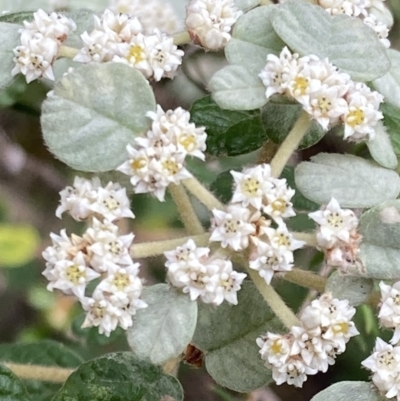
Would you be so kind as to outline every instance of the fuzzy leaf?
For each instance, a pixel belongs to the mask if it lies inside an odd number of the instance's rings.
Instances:
[[[141,73],[134,69],[120,63],[108,63],[98,64],[95,63],[78,67],[55,84],[54,94],[48,97],[43,103],[41,120],[44,140],[50,151],[58,158],[72,168],[83,171],[100,172],[114,169],[126,159],[126,145],[149,128],[150,120],[145,116],[146,112],[155,109],[155,100],[153,92],[148,82]]]
[[[359,19],[343,15],[331,16],[320,6],[297,0],[288,0],[275,9],[271,17],[273,27],[282,40],[294,51],[302,55],[316,55],[321,58],[328,57],[330,62],[349,74],[354,80],[366,82],[381,77],[390,70],[390,62],[385,49],[380,42],[376,34]]]
[[[400,278],[400,270],[398,262],[400,255],[400,200],[391,200],[378,205],[363,213],[361,217],[358,230],[363,237],[360,254],[360,258],[366,271],[366,276],[374,278],[386,279],[393,278]]]
[[[92,10],[84,9],[80,9],[74,10],[65,14],[74,21],[77,25],[77,29],[69,34],[64,45],[80,49],[82,46],[82,40],[80,36],[85,31],[92,32],[94,25],[94,14]]]
[[[25,344],[0,344],[0,361],[4,361],[25,364],[33,364],[47,366],[51,366],[67,368],[74,368],[82,363],[82,358],[63,345],[54,341],[46,340],[35,343]],[[58,383],[43,382],[34,380],[24,380],[23,382],[30,396],[32,401],[50,401],[60,386]]]
[[[28,394],[26,390],[22,381],[10,370],[6,367],[0,364],[0,401],[32,401]]]
[[[391,170],[386,169],[374,163],[352,155],[334,154],[321,153],[311,158],[311,162],[303,162],[298,165],[295,170],[295,177],[296,185],[305,197],[319,204],[328,203],[332,197],[336,198],[342,207],[359,208],[367,208],[389,199],[394,199],[399,195],[400,189],[400,179],[397,173]]]
[[[289,133],[302,113],[302,105],[295,103],[277,103],[269,102],[262,108],[262,118],[265,129],[269,139],[275,143],[279,144],[282,143]],[[314,120],[308,132],[300,144],[299,149],[305,149],[312,146],[321,140],[325,134],[325,133],[321,126]]]
[[[245,281],[238,295],[238,305],[234,306],[224,303],[216,309],[204,304],[200,304],[198,323],[193,341],[196,346],[203,351],[207,351],[205,358],[206,368],[208,372],[218,384],[238,392],[248,392],[267,384],[272,381],[270,370],[266,368],[259,355],[259,348],[256,343],[256,338],[270,330],[276,332],[281,328],[279,322],[260,295],[251,282]]]
[[[348,299],[351,306],[356,306],[366,302],[374,288],[374,284],[372,279],[356,276],[352,276],[342,275],[335,271],[328,279],[325,289],[325,292],[331,292],[334,298],[342,300]]]
[[[240,10],[245,11],[249,10],[255,7],[259,4],[261,0],[234,0],[234,3],[236,7]]]
[[[169,397],[176,401],[183,401],[183,396],[182,389],[178,381],[174,377],[164,374],[161,368],[140,360],[136,359],[132,353],[123,352],[106,355],[82,364],[74,373],[73,372],[52,401],[160,401]]]
[[[18,12],[6,14],[0,16],[0,22],[4,22],[22,25],[25,20],[32,20],[33,18],[33,12],[25,11],[21,12]]]
[[[4,22],[0,22],[0,57],[1,61],[0,66],[0,90],[5,88],[10,85],[14,78],[12,77],[11,72],[15,65],[13,60],[14,56],[13,49],[20,44],[20,35],[18,31],[21,27],[21,25]]]
[[[374,88],[380,92],[385,98],[385,102],[389,102],[395,106],[400,108],[400,52],[393,49],[388,49],[387,52],[391,62],[391,68],[386,74],[379,78],[374,80],[372,84]]]
[[[210,185],[210,189],[222,203],[226,204],[231,200],[233,192],[234,180],[230,170],[220,173],[214,181]]]
[[[196,327],[197,317],[197,303],[190,300],[189,296],[178,292],[166,284],[159,284],[146,288],[143,292],[143,300],[148,304],[147,308],[138,311],[134,318],[133,327],[127,331],[127,337],[130,347],[135,354],[141,359],[149,360],[153,364],[160,365],[181,354],[192,339]]]
[[[232,64],[242,65],[250,71],[254,71],[255,75],[258,75],[266,64],[267,55],[271,53],[278,54],[285,45],[273,29],[270,18],[274,6],[262,6],[248,12],[239,18],[233,30],[232,37],[225,48],[225,54],[228,61]]]
[[[393,147],[394,151],[398,156],[400,153],[400,109],[388,103],[384,103],[380,106],[384,116],[384,124],[390,137]]]
[[[351,381],[342,381],[334,384],[324,390],[320,392],[311,399],[311,401],[379,401],[383,401],[379,394],[369,382]]]
[[[191,119],[197,126],[206,126],[207,138],[207,153],[214,155],[226,154],[232,156],[248,153],[261,147],[267,138],[262,124],[259,110],[247,111],[234,111],[221,109],[216,102],[209,95],[195,102],[190,111],[191,115]]]
[[[242,66],[236,65],[230,65],[215,73],[211,79],[208,86],[212,94],[214,100],[221,108],[233,110],[253,110],[261,107],[267,103],[265,92],[265,87],[259,77]]]
[[[375,129],[376,134],[374,139],[367,142],[367,145],[372,156],[374,160],[382,166],[387,168],[394,169],[396,168],[398,164],[397,157],[394,151],[390,137],[383,123],[379,121],[376,126]]]

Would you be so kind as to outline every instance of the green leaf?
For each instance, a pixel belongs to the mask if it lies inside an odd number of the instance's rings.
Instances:
[[[36,256],[36,253],[40,244],[40,237],[37,231],[32,227],[28,225],[22,225],[0,224],[0,267],[16,267],[24,265]]]
[[[28,21],[33,19],[33,12],[31,11],[24,11],[20,12],[12,13],[1,15],[0,18],[0,22],[4,22],[17,24],[22,25],[24,21],[28,20]]]
[[[382,103],[381,106],[381,110],[384,116],[384,124],[391,139],[391,140],[395,154],[400,154],[400,109],[388,103]]]
[[[234,0],[234,3],[236,7],[240,10],[245,11],[249,10],[259,5],[261,0]]]
[[[26,9],[35,10],[41,8],[47,11],[49,10],[49,0],[30,0],[29,3],[26,2],[26,0],[0,0],[0,11],[6,11],[10,13],[24,12],[28,10]],[[28,8],[27,4],[29,4]]]
[[[94,13],[92,10],[84,9],[74,10],[69,12],[65,14],[75,22],[77,26],[77,29],[69,34],[64,44],[64,45],[80,49],[82,46],[82,40],[80,36],[85,31],[92,32],[94,25]]]
[[[303,196],[301,192],[297,190],[297,187],[295,181],[295,174],[294,167],[290,166],[286,166],[283,171],[280,178],[286,178],[288,186],[296,190],[295,194],[291,200],[295,209],[303,211],[313,211],[318,210],[320,206],[316,203],[309,200]]]
[[[392,49],[388,49],[387,53],[391,62],[391,67],[389,71],[384,75],[377,79],[372,82],[374,88],[380,92],[385,98],[385,102],[389,102],[395,106],[400,108],[400,52]]]
[[[0,89],[3,89],[10,85],[14,78],[12,77],[11,72],[15,65],[13,60],[14,56],[13,49],[20,44],[20,35],[18,31],[21,27],[20,25],[3,22],[0,22],[0,57],[1,61],[0,66]]]
[[[264,366],[259,354],[259,348],[256,343],[256,338],[268,331],[276,332],[281,329],[279,322],[254,286],[252,282],[245,281],[238,295],[238,305],[234,306],[224,303],[216,309],[204,304],[199,304],[199,316],[196,331],[193,341],[196,346],[203,351],[207,351],[205,355],[205,362],[207,371],[217,383],[232,390],[240,392],[249,392],[272,381],[271,371]]]
[[[311,401],[378,401],[382,401],[382,399],[374,388],[370,382],[350,381],[343,381],[332,385],[324,390],[320,392],[311,399]]]
[[[72,168],[83,171],[100,172],[114,169],[126,159],[126,145],[149,128],[151,122],[145,115],[147,111],[155,110],[155,98],[150,85],[140,72],[120,63],[94,63],[78,67],[55,84],[54,93],[43,102],[41,122],[44,139],[47,146],[54,155]]]
[[[259,110],[247,111],[233,111],[221,109],[211,97],[207,96],[195,102],[190,111],[191,115],[191,119],[197,126],[206,126],[207,138],[207,153],[214,155],[226,154],[230,156],[239,155],[253,151],[261,147],[267,138],[262,124]]]
[[[24,385],[20,379],[10,370],[6,367],[0,364],[0,401],[30,401],[31,399],[26,391]]]
[[[274,143],[278,144],[282,143],[296,123],[302,113],[302,105],[295,103],[275,103],[269,102],[262,108],[262,120],[268,136]],[[318,123],[319,122],[313,121],[308,132],[300,144],[299,149],[305,149],[312,146],[321,140],[326,133]]]
[[[360,219],[358,230],[362,236],[362,241],[360,253],[360,258],[366,272],[366,276],[374,278],[385,279],[400,278],[400,270],[398,261],[400,257],[400,200],[391,200],[378,205],[371,209],[363,213]]]
[[[53,366],[67,368],[74,368],[82,363],[82,359],[76,354],[63,345],[53,341],[48,340],[35,343],[27,344],[0,344],[0,361],[4,361],[25,364],[34,364],[46,366]],[[47,382],[42,382],[34,380],[25,380],[24,383],[32,401],[50,401],[60,386],[59,384]]]
[[[185,350],[192,338],[196,327],[197,317],[197,303],[190,300],[187,294],[180,293],[166,284],[159,284],[146,288],[143,292],[142,298],[148,305],[148,307],[136,313],[134,319],[133,327],[127,331],[127,338],[131,349],[139,358],[148,360],[152,363],[158,365],[164,364],[169,360],[178,356]]]
[[[321,153],[311,158],[311,162],[303,162],[298,165],[295,170],[295,177],[296,185],[305,197],[320,204],[329,202],[332,197],[336,199],[342,207],[359,208],[368,208],[387,200],[394,199],[399,195],[400,189],[400,179],[397,173],[379,166],[375,163],[352,155]]]
[[[232,33],[232,37],[225,48],[225,54],[229,63],[241,65],[245,67],[250,71],[254,71],[255,75],[259,74],[266,64],[267,55],[271,53],[278,54],[285,45],[273,29],[270,19],[270,16],[275,6],[262,6],[252,10],[241,16],[235,25]]]
[[[216,72],[211,79],[208,86],[216,103],[222,108],[233,110],[252,110],[261,107],[267,103],[267,99],[265,93],[265,87],[258,75],[246,69],[245,67],[237,65],[230,65]]]
[[[372,156],[374,160],[382,166],[387,168],[394,169],[397,167],[398,163],[397,157],[394,151],[392,143],[389,135],[385,127],[381,121],[378,121],[375,130],[376,134],[374,139],[367,142],[367,145]]]
[[[234,180],[230,170],[220,173],[214,181],[210,185],[210,189],[222,203],[226,204],[231,200],[233,193]]]
[[[367,301],[374,288],[373,280],[363,277],[344,275],[342,275],[338,272],[334,272],[328,279],[325,289],[325,292],[331,292],[334,298],[342,300],[347,299],[352,306],[357,306]]]
[[[282,40],[294,51],[302,55],[316,55],[321,58],[328,57],[330,62],[349,74],[354,80],[366,82],[382,77],[390,68],[390,62],[385,49],[380,42],[376,34],[359,19],[342,15],[330,16],[322,7],[297,0],[288,0],[275,9],[271,17],[273,27]]]
[[[176,401],[183,401],[183,391],[178,381],[174,377],[164,374],[161,368],[139,360],[131,353],[125,352],[109,354],[82,364],[74,373],[73,372],[52,401],[160,401],[169,397]]]

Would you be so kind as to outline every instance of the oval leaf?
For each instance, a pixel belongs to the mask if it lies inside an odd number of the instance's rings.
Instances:
[[[267,55],[271,53],[278,54],[285,45],[273,29],[270,18],[274,6],[263,6],[255,9],[241,16],[235,25],[232,34],[232,38],[225,48],[225,54],[228,61],[232,64],[243,65],[248,69],[257,73],[260,73],[266,63]]]
[[[164,364],[169,360],[181,354],[192,339],[196,327],[197,317],[197,303],[190,300],[187,294],[183,294],[176,291],[166,284],[158,284],[145,289],[142,298],[149,306],[142,311],[138,311],[134,318],[133,327],[127,331],[127,336],[128,342],[132,350],[139,358],[148,360],[154,364]]]
[[[373,290],[374,284],[372,279],[361,277],[342,275],[338,272],[334,272],[328,279],[325,289],[325,292],[331,292],[334,298],[338,299],[343,300],[347,299],[352,306],[356,306],[366,302]]]
[[[382,166],[387,168],[394,169],[397,167],[398,163],[397,157],[394,151],[390,137],[385,127],[379,120],[375,128],[375,132],[376,134],[374,139],[368,141],[367,145],[372,156],[374,160]]]
[[[35,257],[38,248],[40,244],[40,237],[37,231],[32,226],[21,226],[4,224],[0,224],[0,267],[16,267],[25,264]]]
[[[321,153],[311,158],[311,162],[303,162],[298,165],[295,170],[295,181],[297,186],[304,196],[309,199],[320,204],[329,202],[332,197],[336,198],[342,207],[359,208],[367,208],[388,200],[397,198],[400,191],[400,179],[397,173],[391,170],[386,169],[374,163],[352,155],[333,154]]]
[[[393,200],[382,203],[363,213],[360,219],[359,228],[359,233],[363,236],[360,257],[368,277],[384,279],[387,278],[400,278],[400,268],[398,262],[400,255],[400,200]]]
[[[257,74],[246,69],[245,67],[237,65],[231,65],[222,69],[215,73],[210,81],[208,86],[216,103],[222,108],[233,110],[253,110],[261,107],[267,103],[267,99],[265,93],[265,87]]]
[[[5,88],[10,85],[13,79],[11,72],[15,65],[13,60],[14,56],[13,50],[16,46],[20,45],[20,35],[18,31],[21,27],[20,25],[4,22],[0,22],[0,57],[1,61],[0,66],[0,90]]]
[[[381,93],[385,98],[385,102],[389,102],[395,106],[400,108],[400,52],[392,49],[388,49],[387,52],[391,62],[391,67],[389,71],[383,76],[373,81],[373,87]]]
[[[282,40],[294,51],[302,55],[316,55],[321,58],[328,57],[330,62],[349,74],[354,80],[366,82],[382,77],[390,68],[390,62],[385,49],[380,42],[376,34],[359,19],[342,15],[330,16],[322,7],[297,0],[288,0],[275,9],[271,17],[273,27]]]
[[[398,156],[400,153],[400,109],[388,103],[383,103],[381,106],[381,110],[384,116],[384,124],[390,137],[394,151]]]
[[[262,119],[268,137],[273,142],[277,144],[282,143],[296,123],[302,113],[302,105],[295,103],[275,103],[269,102],[262,108]],[[318,122],[313,121],[308,132],[301,142],[299,148],[300,149],[305,149],[312,146],[321,140],[324,136],[326,132],[322,128]]]
[[[21,380],[10,370],[6,367],[0,364],[0,401],[30,401],[31,399],[28,394]]]
[[[217,383],[232,390],[240,392],[248,392],[267,384],[272,381],[271,371],[265,367],[259,353],[259,348],[256,343],[256,337],[265,334],[268,330],[276,332],[281,328],[279,322],[254,286],[252,282],[245,281],[238,295],[238,305],[234,306],[225,303],[217,308],[213,308],[208,305],[200,304],[198,322],[193,342],[200,349],[207,352],[205,357],[206,369]]]
[[[132,353],[124,352],[106,355],[83,364],[73,373],[70,376],[55,397],[53,401],[145,401],[160,401],[169,397],[176,401],[183,401],[183,391],[178,381],[174,377],[164,374],[160,368],[143,361],[136,359]]]
[[[311,399],[311,401],[378,401],[382,401],[382,399],[377,392],[369,382],[349,381],[343,381],[332,385],[324,390],[320,392]]]
[[[249,10],[255,7],[260,4],[261,0],[234,0],[234,3],[236,7],[240,10],[245,11]]]
[[[51,152],[62,161],[76,170],[96,172],[113,170],[126,159],[126,146],[136,136],[147,130],[150,125],[150,120],[145,116],[146,112],[155,109],[155,100],[153,92],[148,82],[141,73],[134,69],[120,63],[95,63],[78,67],[55,84],[54,93],[45,100],[43,104],[41,121],[43,134],[46,144]]]
[[[261,119],[259,110],[249,111],[233,111],[222,109],[212,100],[209,95],[195,102],[190,111],[191,119],[197,126],[206,126],[207,138],[207,153],[214,155],[226,154],[230,156],[245,154],[260,148],[267,139],[266,134]]]

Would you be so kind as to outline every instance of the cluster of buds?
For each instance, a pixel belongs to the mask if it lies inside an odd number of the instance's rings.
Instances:
[[[126,329],[132,326],[132,317],[138,309],[148,306],[140,297],[143,285],[139,276],[139,264],[133,262],[129,250],[135,234],[119,235],[119,227],[113,222],[122,218],[134,218],[126,192],[119,184],[109,183],[103,188],[98,179],[88,180],[77,177],[72,187],[68,187],[61,191],[61,201],[56,213],[59,218],[66,211],[76,220],[88,219],[88,227],[81,236],[73,234],[69,237],[64,229],[58,235],[51,233],[52,245],[44,249],[43,256],[46,261],[46,268],[43,273],[49,282],[48,290],[58,289],[68,295],[73,295],[77,297],[86,313],[86,318],[82,327],[98,326],[100,334],[108,335],[119,326]],[[98,280],[94,290],[88,294],[87,285],[94,280]]]
[[[329,365],[334,365],[336,356],[344,352],[349,339],[359,333],[351,320],[355,313],[355,308],[350,306],[347,300],[334,299],[330,293],[326,293],[306,307],[300,316],[301,326],[293,326],[288,334],[279,334],[269,333],[257,339],[257,343],[260,348],[261,358],[266,361],[265,366],[272,369],[273,379],[279,385],[286,382],[300,388],[307,379],[307,375],[315,375],[318,371],[327,372]]]
[[[241,173],[232,171],[235,183],[235,187],[232,199],[226,210],[213,209],[213,222],[210,242],[220,242],[223,248],[229,247],[235,251],[242,251],[249,248],[250,254],[249,267],[258,271],[260,275],[269,284],[275,272],[282,272],[291,271],[293,264],[293,251],[302,247],[304,243],[293,238],[286,225],[284,219],[295,215],[291,201],[295,191],[288,187],[285,179],[276,179],[271,176],[271,170],[269,164],[262,164],[255,167],[246,169]],[[275,228],[271,226],[274,221]],[[268,215],[268,219],[263,215]]]
[[[30,22],[24,20],[24,28],[19,29],[21,44],[14,49],[14,61],[16,64],[12,71],[13,76],[21,73],[26,76],[26,80],[28,83],[36,79],[43,77],[51,80],[55,80],[52,67],[57,57],[61,45],[72,31],[76,30],[76,25],[73,20],[55,12],[49,14],[40,9],[33,14],[34,20]]]
[[[332,198],[326,207],[318,211],[310,213],[308,216],[318,224],[318,228],[316,237],[317,241],[317,247],[325,253],[326,262],[330,266],[336,267],[345,274],[351,268],[358,265],[358,256],[361,239],[361,235],[357,232],[358,220],[353,211],[349,209],[341,209],[339,204],[335,198]]]
[[[354,142],[359,142],[366,139],[372,139],[376,136],[374,127],[383,116],[379,109],[383,96],[376,91],[372,91],[366,84],[352,81],[349,75],[341,72],[326,59],[322,60],[318,57],[313,55],[301,57],[296,53],[292,54],[286,46],[278,57],[270,53],[267,57],[267,64],[259,75],[267,89],[265,97],[269,98],[275,94],[282,94],[292,98],[301,104],[304,110],[326,130],[340,123],[344,125],[344,138]]]
[[[191,0],[187,7],[186,28],[195,44],[199,44],[207,50],[212,50],[216,51],[224,48],[231,38],[230,31],[237,20],[243,13],[236,8],[233,0]]]
[[[94,30],[89,34],[86,30],[81,36],[84,46],[75,57],[74,61],[86,63],[93,62],[106,62],[111,61],[124,63],[138,70],[148,79],[152,79],[158,81],[165,77],[170,78],[174,77],[179,66],[182,63],[183,51],[178,49],[173,43],[173,38],[155,28],[151,34],[145,34],[142,24],[137,17],[126,14],[115,14],[110,10],[106,9],[100,18],[94,14]]]
[[[181,108],[165,111],[158,105],[156,112],[148,112],[147,116],[152,119],[151,129],[147,133],[145,137],[136,137],[132,145],[127,146],[129,159],[116,169],[129,176],[136,193],[151,193],[161,201],[164,200],[166,189],[170,184],[178,184],[183,179],[192,177],[191,173],[185,168],[185,156],[192,156],[204,160],[205,158],[204,152],[206,148],[206,135],[204,127],[196,127],[190,120],[190,113]]]
[[[167,259],[166,263],[168,280],[172,286],[182,289],[182,293],[189,293],[191,301],[193,301],[199,298],[205,303],[219,305],[225,300],[230,303],[236,305],[237,303],[237,291],[239,291],[246,274],[237,272],[233,268],[231,261],[215,256],[209,256],[210,249],[206,247],[197,247],[193,240],[189,240],[186,244],[175,249],[164,253]]]

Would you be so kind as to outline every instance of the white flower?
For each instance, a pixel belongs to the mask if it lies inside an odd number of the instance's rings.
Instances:
[[[263,200],[267,193],[272,189],[273,185],[271,181],[271,172],[269,164],[262,164],[255,167],[246,169],[241,173],[230,170],[235,182],[235,188],[231,202],[234,203],[241,203],[243,207],[251,205],[258,210],[261,210],[263,204]]]
[[[317,373],[317,370],[309,367],[301,360],[292,358],[289,358],[285,364],[280,367],[273,367],[272,371],[273,375],[273,378],[277,385],[280,385],[286,382],[297,387],[302,387],[304,382],[307,380],[307,375],[313,375]]]
[[[261,348],[260,353],[263,360],[267,361],[268,366],[272,365],[276,367],[284,365],[288,359],[290,355],[291,347],[291,342],[288,335],[275,334],[269,332],[263,337],[259,337],[256,341],[258,346]]]
[[[351,16],[352,16],[354,12],[353,11],[352,1],[350,0],[318,0],[318,4],[322,6],[326,11],[332,15],[345,14]]]
[[[341,209],[339,204],[335,198],[331,198],[331,199],[327,206],[323,209],[309,214],[309,217],[315,221],[319,226],[317,237],[318,246],[322,248],[333,248],[339,241],[343,241],[349,244],[351,232],[357,228],[358,220],[353,211],[346,209]]]
[[[142,24],[144,33],[149,34],[153,33],[154,29],[156,28],[163,32],[170,34],[177,32],[180,28],[181,24],[171,4],[163,0],[111,0],[109,3],[109,9],[117,14],[120,13],[127,14],[131,16],[137,16]]]
[[[270,284],[275,272],[286,272],[292,270],[293,263],[289,261],[293,258],[291,257],[287,258],[279,250],[263,240],[259,240],[257,243],[256,248],[250,256],[249,265],[250,268],[258,271],[260,276],[264,278],[268,285]]]
[[[87,63],[92,62],[98,62],[109,61],[113,58],[114,54],[119,52],[118,43],[111,39],[109,34],[101,30],[93,30],[90,34],[85,31],[80,35],[83,42],[83,46],[73,60],[77,62]]]
[[[191,0],[187,8],[186,27],[190,35],[194,41],[209,50],[219,50],[223,48],[231,38],[230,32],[233,25],[242,13],[235,6],[233,0]]]
[[[363,19],[364,24],[365,24],[374,30],[383,46],[389,49],[391,45],[389,40],[387,39],[389,35],[389,30],[387,26],[383,23],[377,20],[377,19],[373,14],[369,14],[369,16]]]
[[[277,223],[281,222],[283,218],[291,217],[296,215],[293,209],[293,205],[291,201],[292,197],[294,196],[295,192],[292,188],[288,187],[285,179],[272,179],[271,182],[273,186],[266,192],[265,196],[266,200],[265,204],[266,204],[263,208],[263,212],[267,214],[273,218]]]
[[[99,277],[101,275],[90,268],[86,264],[85,256],[82,252],[78,252],[72,260],[61,260],[56,262],[52,270],[43,272],[43,273],[50,281],[47,287],[48,290],[59,289],[68,294],[74,294],[79,298],[84,297],[84,294],[87,283]]]
[[[250,222],[251,214],[248,208],[237,205],[229,205],[226,212],[221,210],[215,209],[212,211],[214,218],[212,233],[209,242],[220,241],[223,248],[229,246],[236,251],[240,251],[248,247],[249,241],[249,236],[255,233],[255,227]]]
[[[394,335],[390,342],[393,344],[397,344],[400,340],[400,281],[391,286],[387,285],[383,282],[380,282],[381,298],[381,304],[378,316],[381,324],[385,327],[395,329]]]

